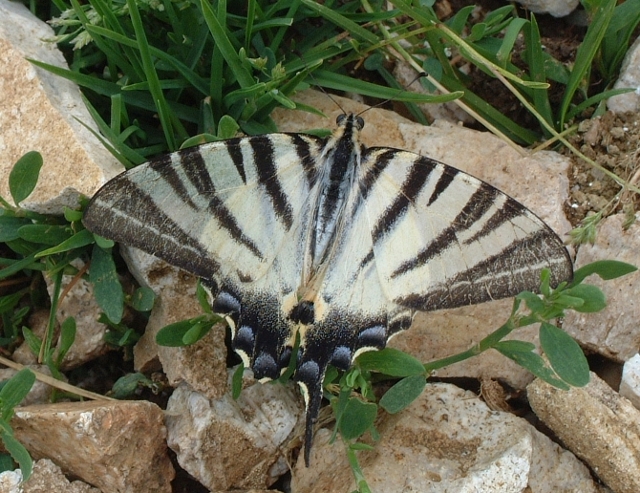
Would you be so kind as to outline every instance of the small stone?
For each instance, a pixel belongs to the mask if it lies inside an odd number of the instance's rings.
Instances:
[[[145,332],[134,348],[134,364],[137,371],[147,372],[156,371],[161,367],[165,373],[169,384],[174,387],[186,381],[193,389],[203,393],[210,398],[219,398],[227,392],[227,350],[225,342],[226,328],[225,324],[218,324],[211,329],[209,333],[195,344],[183,347],[163,347],[156,344],[156,336],[159,330],[170,324],[202,315],[203,311],[196,297],[197,278],[163,261],[134,248],[121,246],[121,250],[130,270],[140,284],[150,287],[157,295]]]
[[[60,369],[64,371],[72,369],[107,353],[110,349],[105,340],[107,326],[97,321],[103,310],[96,301],[93,284],[87,280],[65,275],[62,280],[60,291],[64,291],[73,281],[73,285],[66,294],[59,302],[56,317],[58,324],[62,324],[68,317],[74,317],[76,324],[76,333],[74,341],[63,360]],[[50,278],[45,277],[49,294],[53,296],[54,283]],[[71,263],[79,270],[84,267],[84,263],[77,258]]]
[[[594,119],[584,120],[580,122],[580,128],[584,129],[583,141],[591,146],[594,146],[600,142],[601,136],[600,134],[601,130],[601,118],[592,118]]]
[[[584,347],[622,364],[635,355],[640,347],[640,333],[637,329],[640,318],[640,305],[637,301],[640,297],[640,271],[636,271],[616,279],[604,281],[596,275],[589,276],[585,282],[596,286],[603,290],[608,304],[602,311],[595,313],[581,313],[574,311],[568,311],[563,321],[563,329]],[[595,261],[613,259],[638,266],[638,253],[640,249],[640,224],[636,223],[625,230],[622,226],[625,220],[624,213],[604,218],[598,225],[595,244],[584,244],[580,246],[575,262],[576,269]]]
[[[39,405],[16,408],[14,417],[11,422],[17,440],[23,444],[34,458],[49,458],[65,471],[100,489],[104,493],[170,493],[174,471],[167,453],[163,411],[159,407],[149,401],[92,401]]]
[[[566,16],[575,10],[579,3],[579,0],[515,0],[527,10],[537,14],[549,14],[555,17],[562,17]]]
[[[590,383],[585,387],[563,391],[537,379],[527,388],[530,403],[535,413],[558,437],[571,451],[584,460],[599,477],[606,484],[616,493],[637,493],[640,489],[640,412],[626,399],[618,394],[596,375],[592,372]]]
[[[228,394],[212,400],[182,384],[173,393],[167,406],[167,416],[168,444],[177,455],[178,461],[182,467],[210,490],[267,488],[288,470],[288,463],[284,452],[291,434],[301,414],[297,399],[291,389],[277,384],[256,384],[244,389],[236,401]]]
[[[70,482],[64,475],[59,467],[51,461],[47,459],[41,459],[34,463],[33,471],[31,477],[23,484],[23,493],[101,493],[99,489],[93,487],[81,481],[74,481]]]
[[[620,127],[612,127],[609,131],[610,135],[616,139],[624,139],[626,135],[624,128]]]
[[[5,471],[0,474],[0,493],[23,493],[22,481],[23,477],[20,468],[12,471]]]
[[[620,395],[630,400],[637,409],[640,409],[640,354],[636,354],[624,364],[620,386]]]
[[[36,404],[40,404],[49,402],[52,392],[52,387],[45,383],[36,379],[30,391],[20,404],[22,406],[26,406]],[[9,368],[5,369],[0,369],[0,381],[6,381],[13,377],[17,372],[16,370]],[[30,368],[41,373],[51,376],[51,370],[45,365],[37,365],[29,365]]]
[[[618,79],[614,85],[614,89],[631,88],[636,90],[631,92],[610,97],[607,101],[607,105],[608,109],[618,114],[625,113],[634,113],[640,111],[640,39],[639,37],[627,51],[624,59],[622,65]]]

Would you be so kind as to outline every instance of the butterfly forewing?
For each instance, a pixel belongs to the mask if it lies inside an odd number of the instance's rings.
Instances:
[[[213,298],[213,309],[227,317],[232,331],[233,346],[260,379],[276,378],[287,365],[297,331],[301,341],[294,377],[301,385],[307,404],[305,458],[308,464],[312,432],[322,398],[322,380],[329,363],[346,370],[360,351],[383,348],[390,336],[409,327],[414,311],[461,306],[514,295],[522,290],[536,290],[542,268],[550,268],[554,285],[572,276],[571,260],[558,237],[534,214],[498,190],[456,169],[416,154],[389,148],[364,148],[357,137],[364,122],[351,114],[340,119],[338,130],[326,141],[300,134],[275,134],[213,143],[180,151],[128,171],[105,185],[94,197],[85,212],[84,223],[93,232],[143,250],[204,278]]]

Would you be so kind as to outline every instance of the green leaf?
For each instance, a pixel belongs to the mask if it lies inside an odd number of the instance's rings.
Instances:
[[[0,453],[0,473],[7,471],[13,471],[14,469],[14,462],[10,454],[6,453]]]
[[[125,375],[117,380],[114,384],[111,391],[111,396],[117,399],[124,399],[132,396],[141,385],[151,386],[154,383],[142,373],[137,372]]]
[[[28,480],[31,475],[33,466],[33,462],[27,450],[13,435],[6,430],[10,429],[8,423],[4,423],[3,429],[0,433],[0,437],[2,440],[6,449],[11,455],[15,461],[19,464],[24,481]]]
[[[223,115],[219,122],[218,121],[217,137],[221,139],[229,139],[236,136],[238,131],[240,128],[236,121],[228,115]]]
[[[214,325],[224,319],[214,315],[203,315],[194,318],[177,322],[166,326],[159,330],[156,336],[156,341],[160,346],[177,347],[182,347],[186,345],[185,339],[189,340],[194,336],[188,332],[195,326],[197,326],[193,333],[200,333],[203,327],[209,325],[207,331]]]
[[[199,279],[197,283],[196,292],[196,296],[199,303],[202,309],[206,314],[213,315],[212,309],[209,300],[209,296],[206,289],[204,288],[200,279]]]
[[[240,363],[235,370],[232,377],[232,396],[234,400],[237,400],[242,390],[244,370],[244,364]]]
[[[30,219],[8,216],[4,215],[0,215],[0,242],[5,243],[16,239],[20,237],[18,232],[21,227],[31,224]]]
[[[42,343],[41,339],[33,333],[32,329],[22,326],[22,333],[26,343],[33,354],[37,356],[39,354]]]
[[[562,301],[562,298],[576,298],[583,303],[575,303],[570,305],[573,310],[584,313],[591,313],[600,311],[606,307],[606,299],[604,294],[601,289],[596,286],[592,285],[579,284],[579,285],[566,289],[562,294],[559,301]]]
[[[426,379],[424,375],[412,375],[401,380],[388,390],[380,400],[379,405],[389,413],[394,414],[408,407],[422,392],[426,385]]]
[[[76,333],[76,322],[74,317],[67,317],[61,325],[58,347],[58,354],[56,358],[56,362],[58,367],[60,366],[64,358],[75,341]]]
[[[15,204],[18,205],[32,193],[37,183],[40,171],[43,164],[43,160],[41,154],[35,151],[31,151],[22,156],[15,164],[9,175],[9,188]]]
[[[614,260],[599,260],[586,265],[574,272],[574,278],[570,285],[572,287],[582,282],[588,275],[596,274],[604,280],[609,280],[617,278],[636,271],[637,267],[627,263]]]
[[[412,356],[399,350],[391,348],[386,348],[379,351],[370,351],[360,354],[357,359],[357,366],[363,370],[374,371],[388,375],[398,377],[402,377],[414,375],[423,375],[425,372],[424,367],[421,362]]]
[[[87,230],[83,229],[66,240],[51,248],[41,251],[35,255],[37,259],[45,256],[68,251],[88,245],[94,242],[93,234]]]
[[[93,285],[95,298],[98,304],[108,318],[114,323],[120,323],[124,310],[124,293],[116,271],[116,267],[111,252],[94,245],[93,249],[90,269],[89,274],[90,281]]]
[[[202,320],[192,325],[184,334],[182,339],[185,346],[194,344],[201,339],[210,331],[214,324],[208,320]]]
[[[1,418],[8,423],[13,415],[13,408],[19,404],[27,395],[31,389],[35,381],[35,375],[29,368],[24,368],[18,372],[6,382],[0,391]]]
[[[131,306],[136,310],[141,312],[145,312],[149,311],[153,308],[156,296],[154,292],[151,288],[143,286],[137,289],[134,293],[131,300]]]
[[[72,235],[72,233],[67,226],[40,224],[28,224],[19,228],[18,233],[20,238],[30,242],[50,246],[57,245],[69,239]]]
[[[100,247],[106,250],[110,249],[111,248],[115,245],[114,241],[95,234],[93,234],[93,238],[94,238],[96,244]]]
[[[359,437],[373,426],[377,413],[377,404],[364,402],[356,398],[350,398],[342,414],[339,426],[341,436],[346,440],[351,440]]]
[[[532,311],[539,311],[543,309],[545,305],[543,300],[541,299],[539,295],[533,293],[528,291],[524,291],[516,296],[516,298],[524,300],[528,308]]]
[[[531,345],[528,350],[522,345],[522,341],[516,341],[510,340],[497,343],[494,347],[498,351],[532,373],[539,378],[556,387],[565,390],[571,389],[565,382],[557,378],[555,374],[551,368],[547,367],[543,358],[532,351],[535,346]]]
[[[576,387],[582,387],[588,384],[590,378],[588,362],[582,350],[575,340],[562,330],[551,324],[543,322],[540,328],[540,340],[541,346],[555,372],[567,383]]]
[[[25,291],[20,291],[4,296],[0,297],[0,314],[8,313],[9,312],[13,312],[16,306],[23,296],[25,296]]]
[[[78,210],[72,209],[68,207],[65,206],[64,211],[64,217],[69,223],[76,222],[81,220],[83,216],[83,212]]]

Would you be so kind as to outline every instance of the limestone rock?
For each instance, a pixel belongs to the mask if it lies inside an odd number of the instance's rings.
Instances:
[[[101,493],[100,490],[80,481],[70,481],[65,477],[60,468],[51,461],[47,459],[42,459],[35,462],[32,474],[28,481],[23,484],[23,493]]]
[[[182,384],[175,390],[168,403],[166,420],[169,446],[176,452],[178,461],[183,468],[211,490],[266,488],[288,469],[287,461],[283,451],[301,413],[296,396],[291,390],[280,385],[256,383],[242,391],[239,398],[235,401],[227,394],[218,399],[211,400]]]
[[[508,413],[492,411],[474,394],[448,384],[430,384],[416,401],[406,409],[395,415],[384,414],[376,424],[381,438],[373,444],[374,450],[359,453],[359,461],[371,490],[389,493],[428,493],[451,492],[464,493],[515,492],[546,493],[557,492],[594,493],[598,491],[587,468],[570,453],[561,449],[523,420]],[[328,493],[350,493],[355,487],[351,470],[348,465],[344,447],[339,440],[332,445],[327,444],[332,432],[321,428],[315,439],[310,468],[305,467],[300,456],[292,475],[292,490],[301,493],[324,491]]]
[[[616,493],[637,493],[640,489],[640,413],[629,401],[618,394],[596,375],[592,373],[590,382],[585,388],[573,388],[569,391],[563,391],[539,380],[534,381],[528,388],[529,401],[536,414],[558,437],[568,448],[585,461],[604,483]]]
[[[568,200],[568,160],[554,152],[540,152],[528,156],[525,151],[518,152],[491,134],[469,130],[441,121],[428,127],[408,121],[395,113],[374,108],[365,114],[365,125],[361,135],[364,143],[370,146],[386,146],[404,149],[447,163],[486,181],[520,201],[541,217],[563,238],[572,228],[563,212],[564,203]],[[416,315],[412,328],[395,337],[389,345],[409,352],[425,362],[451,355],[466,349],[503,324],[509,318],[512,300],[503,300],[475,306]],[[314,114],[281,110],[274,111],[273,117],[281,131],[299,131],[315,128],[335,128],[335,118],[343,111],[358,113],[367,107],[347,99],[336,97],[342,109],[324,95],[313,91],[306,91],[296,95],[296,100],[319,109],[329,117],[322,118]],[[523,388],[533,379],[528,372],[495,351],[488,351],[473,359],[439,370],[437,376],[442,377],[464,376],[483,378],[501,378],[514,387]],[[534,327],[517,330],[512,337],[536,343],[538,330]],[[513,179],[524,170],[536,179]]]
[[[20,404],[22,406],[45,403],[49,402],[52,392],[52,387],[45,383],[36,379],[30,391]],[[4,369],[0,369],[0,382],[8,380],[14,376],[17,372],[16,370],[9,368]],[[41,373],[51,376],[51,370],[45,365],[37,365],[29,365],[32,369]]]
[[[638,90],[640,87],[640,39],[639,37],[629,49],[626,54],[621,69],[619,77],[614,86],[614,89],[629,88],[634,88],[635,91],[611,97],[607,101],[607,105],[608,109],[616,113],[635,112],[640,111],[640,94]]]
[[[620,395],[628,399],[638,409],[640,409],[640,354],[636,354],[624,364],[621,383],[620,384]]]
[[[636,354],[640,345],[640,331],[637,324],[640,319],[640,305],[637,301],[640,297],[640,270],[613,280],[603,281],[595,275],[587,278],[586,282],[600,287],[606,295],[607,305],[605,309],[596,313],[580,313],[570,310],[564,320],[563,329],[584,347],[619,362],[624,362]],[[598,228],[594,245],[581,245],[575,263],[576,269],[597,260],[608,260],[613,259],[640,266],[638,254],[640,250],[640,226],[637,222],[625,231],[622,227],[625,217],[621,214],[603,219]]]
[[[95,298],[93,285],[85,279],[76,279],[72,276],[63,276],[61,290],[64,291],[72,281],[75,281],[73,285],[60,300],[56,314],[57,321],[60,325],[69,317],[73,317],[76,322],[76,334],[74,342],[64,358],[60,370],[69,370],[75,368],[108,352],[110,348],[105,341],[107,326],[97,321],[102,311]],[[46,278],[47,286],[50,297],[53,293],[54,285],[50,278]],[[76,268],[80,269],[85,265],[78,259],[73,262]]]
[[[40,405],[16,408],[14,417],[11,423],[16,437],[27,449],[34,458],[49,458],[61,467],[65,472],[99,488],[104,493],[132,493],[145,492],[170,493],[174,471],[167,453],[162,411],[156,405],[146,401],[93,401]]]
[[[53,30],[30,13],[22,3],[0,0],[0,93],[0,129],[0,195],[8,199],[8,182],[9,170],[22,155],[29,151],[38,151],[43,155],[44,163],[36,189],[21,205],[26,208],[40,212],[62,214],[64,205],[77,209],[79,194],[92,195],[97,188],[124,169],[83,123],[97,132],[97,127],[82,101],[79,89],[74,83],[34,66],[25,58],[29,58],[67,69],[66,62],[54,43],[42,41],[53,36]]]
[[[526,9],[537,14],[542,13],[547,13],[555,17],[563,17],[575,10],[579,3],[579,0],[515,0]]]
[[[0,493],[23,493],[22,482],[23,477],[20,469],[17,469],[13,471],[5,471],[0,474]]]
[[[202,339],[195,344],[184,347],[164,347],[158,346],[155,339],[159,330],[169,324],[201,315],[202,311],[196,297],[196,277],[169,265],[165,262],[134,248],[121,247],[121,251],[126,260],[131,271],[136,277],[139,283],[150,287],[157,295],[145,332],[134,348],[134,363],[137,371],[150,372],[162,368],[170,385],[175,386],[184,381],[194,389],[212,398],[218,398],[227,391],[227,352],[225,342],[226,326],[222,324],[217,325]]]

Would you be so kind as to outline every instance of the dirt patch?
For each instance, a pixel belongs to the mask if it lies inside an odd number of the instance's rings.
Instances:
[[[609,171],[625,181],[637,186],[640,181],[640,115],[636,113],[618,115],[608,112],[602,116],[579,122],[577,132],[568,138],[569,142],[583,154],[605,170]],[[571,200],[566,209],[566,213],[572,224],[576,225],[589,214],[603,212],[605,216],[621,212],[631,214],[640,208],[640,196],[629,191],[625,192],[621,185],[603,171],[592,166],[565,148],[561,152],[571,157],[573,164],[569,177],[571,182],[570,191]]]

